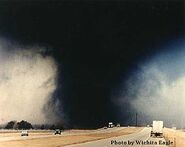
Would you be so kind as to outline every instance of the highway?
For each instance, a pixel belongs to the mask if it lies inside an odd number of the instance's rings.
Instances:
[[[85,131],[79,132],[77,133],[68,131],[62,132],[62,135],[54,135],[54,131],[50,131],[46,133],[35,133],[35,136],[34,133],[29,133],[29,136],[21,136],[21,131],[18,133],[13,133],[9,135],[6,135],[9,133],[1,133],[0,136],[0,142],[3,141],[10,141],[23,140],[38,139],[47,138],[56,137],[60,137],[76,135],[86,135],[90,134],[105,133],[112,133],[123,129],[123,127],[119,127],[121,128],[104,129],[91,130],[93,131],[89,132],[90,131],[86,132]]]
[[[98,140],[99,141],[94,141],[78,144],[70,145],[70,147],[167,147],[166,142],[164,139],[165,138],[151,138],[150,136],[151,128],[148,127],[147,129],[147,127],[145,128],[139,132],[127,135],[120,136],[118,137],[114,137],[106,139]]]
[[[3,132],[3,130],[0,134],[0,147],[28,147],[32,146],[43,147],[61,147],[65,146],[70,147],[166,147],[166,145],[162,143],[165,142],[164,138],[151,138],[150,136],[151,128],[147,127],[143,128],[139,127],[116,127],[112,128],[104,129],[103,128],[95,130],[68,130],[64,131],[61,135],[54,135],[54,131],[37,131],[39,130],[29,132],[29,136],[25,136],[21,137],[20,135],[21,135],[20,131],[14,132]],[[175,140],[179,141],[179,138]],[[170,140],[174,141],[172,138]],[[180,147],[182,146],[178,146],[176,147]],[[167,136],[170,137],[170,135]]]
[[[0,130],[0,147],[30,147],[34,146],[39,147],[59,147],[68,146],[72,144],[78,144],[84,142],[88,142],[93,140],[97,140],[120,135],[134,133],[132,132],[137,132],[143,128],[129,127],[115,127],[113,128],[109,128],[107,129],[101,128],[93,130],[80,130],[76,129],[72,130],[66,130],[60,135],[54,135],[54,131],[50,130],[28,130],[28,132],[29,136],[21,136],[21,130]]]

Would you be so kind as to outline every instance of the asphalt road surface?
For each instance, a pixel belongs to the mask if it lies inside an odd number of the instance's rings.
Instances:
[[[167,147],[168,143],[169,142],[166,142],[164,138],[151,138],[150,136],[151,128],[145,128],[139,132],[127,135],[120,136],[118,137],[114,137],[106,139],[102,139],[102,140],[88,142],[80,144],[70,145],[70,147]]]

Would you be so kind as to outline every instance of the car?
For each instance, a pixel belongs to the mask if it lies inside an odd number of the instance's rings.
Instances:
[[[54,134],[57,135],[57,134],[61,135],[61,130],[60,129],[56,129]]]
[[[24,130],[21,132],[21,136],[28,136],[28,131]]]
[[[120,125],[121,124],[117,123],[116,127],[120,127]]]

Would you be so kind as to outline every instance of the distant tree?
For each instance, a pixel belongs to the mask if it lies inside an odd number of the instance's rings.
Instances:
[[[22,121],[17,123],[17,128],[20,129],[33,129],[33,126],[31,125],[32,124],[26,121],[22,120]]]
[[[57,124],[55,129],[59,129],[64,130],[64,128],[62,124]]]
[[[42,130],[44,130],[45,129],[45,125],[43,123],[40,128]]]
[[[56,126],[55,125],[51,125],[49,129],[52,130],[56,129]]]
[[[14,129],[14,125],[15,126],[17,122],[15,121],[10,121],[10,123],[9,121],[5,127],[5,129]]]

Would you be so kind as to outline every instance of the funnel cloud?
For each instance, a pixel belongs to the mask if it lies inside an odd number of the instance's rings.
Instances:
[[[169,124],[174,123],[182,124],[183,118],[183,105],[184,99],[180,87],[182,88],[185,75],[184,66],[184,48],[180,49],[178,45],[173,48],[170,45],[167,52],[161,46],[174,42],[180,38],[184,40],[185,30],[184,20],[185,16],[184,9],[184,0],[172,1],[173,0],[151,1],[142,0],[140,1],[120,0],[108,1],[81,1],[77,3],[71,0],[64,1],[38,0],[31,0],[27,1],[21,0],[12,1],[8,0],[2,0],[0,3],[1,9],[0,15],[0,123],[6,121],[24,119],[32,123],[51,123],[55,125],[61,125],[65,128],[90,129],[106,126],[108,122],[119,123],[126,126],[135,125],[136,111],[138,114],[138,124],[148,124],[154,119],[162,119],[169,122]],[[4,38],[9,41],[3,41]]]

